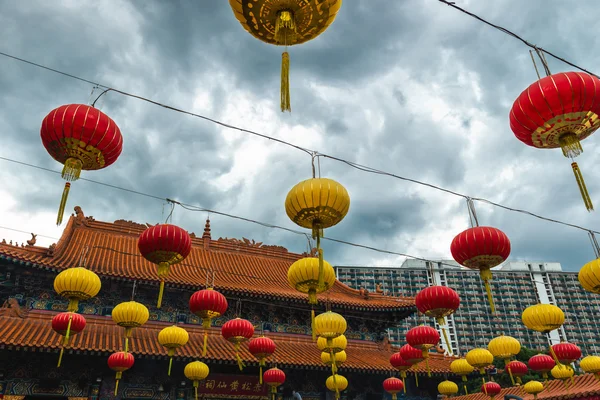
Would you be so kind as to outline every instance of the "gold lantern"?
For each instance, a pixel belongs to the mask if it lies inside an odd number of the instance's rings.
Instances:
[[[488,349],[492,354],[495,358],[499,358],[504,361],[505,367],[510,361],[511,357],[516,356],[520,352],[521,348],[520,342],[516,339],[510,336],[506,336],[502,334],[502,335],[492,339],[488,344]],[[512,384],[515,385],[515,380],[509,367],[508,370],[509,374]]]
[[[579,272],[578,279],[582,287],[587,291],[593,293],[600,294],[600,259],[596,259],[584,265]]]
[[[54,281],[54,289],[58,295],[69,299],[68,311],[73,312],[77,311],[79,301],[87,300],[96,296],[99,292],[101,288],[101,281],[97,274],[83,267],[75,267],[63,270],[57,275]]]
[[[285,50],[282,54],[281,83],[281,111],[291,111],[289,87],[289,55],[286,47],[306,42],[315,38],[324,32],[335,19],[343,0],[322,0],[318,1],[292,0],[229,0],[230,5],[236,17],[246,31],[259,40],[272,45],[285,46]]]
[[[584,372],[594,374],[595,378],[600,380],[600,356],[585,356],[580,362],[580,366]]]
[[[523,387],[523,389],[526,393],[534,395],[534,399],[537,399],[537,395],[543,391],[545,389],[543,384],[541,382],[533,380],[526,383]]]
[[[184,329],[173,325],[174,326],[167,327],[161,330],[158,335],[158,340],[160,344],[168,349],[169,362],[168,375],[170,376],[172,365],[172,358],[177,348],[184,346],[188,342],[189,338],[188,332]]]
[[[340,392],[345,390],[348,386],[348,381],[345,377],[341,375],[336,374],[327,378],[326,382],[326,386],[330,391],[334,391],[336,395],[336,399],[340,399]]]
[[[465,394],[468,395],[468,392],[466,384],[467,380],[467,375],[471,374],[474,370],[474,368],[464,357],[459,359],[455,360],[450,364],[450,368],[453,373],[461,377],[463,382],[463,386],[465,391]]]
[[[454,395],[454,394],[458,393],[458,388],[457,384],[451,381],[447,380],[439,383],[438,387],[438,391],[441,395],[450,396]]]
[[[481,375],[485,374],[485,368],[493,364],[494,356],[487,349],[479,348],[471,350],[467,353],[466,358],[467,362],[473,367],[478,369]],[[485,386],[485,378],[482,376],[482,381]]]
[[[522,314],[522,323],[528,328],[532,330],[546,334],[561,327],[565,320],[565,316],[562,310],[557,306],[549,304],[536,304],[525,309]],[[558,366],[562,365],[556,356],[551,345],[550,347],[550,353]]]
[[[551,369],[551,374],[555,379],[562,380],[566,388],[568,389],[568,382],[570,379],[573,384],[574,369],[570,366],[559,364]]]
[[[331,365],[332,369],[332,373],[334,376],[337,372],[338,353],[344,352],[344,362],[346,356],[344,351],[347,346],[347,338],[343,335],[341,335],[329,341],[323,337],[319,337],[317,342],[317,346],[320,351],[329,353],[329,360],[331,360]]]
[[[343,351],[336,352],[331,355],[331,353],[327,351],[323,351],[321,354],[321,359],[324,364],[332,367],[332,373],[337,374],[337,368],[347,360],[347,356],[346,352],[342,350]]]
[[[131,337],[132,329],[143,325],[149,320],[149,311],[143,304],[133,301],[126,302],[122,302],[115,307],[112,312],[112,320],[119,326],[125,328],[125,353],[129,352],[128,351],[129,338]]]
[[[199,361],[195,361],[187,364],[184,369],[184,374],[186,378],[193,381],[193,386],[195,390],[195,399],[198,400],[198,391],[199,381],[206,379],[208,376],[210,371],[207,365]]]

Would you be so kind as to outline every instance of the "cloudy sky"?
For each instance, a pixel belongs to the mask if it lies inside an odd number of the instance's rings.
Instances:
[[[585,211],[567,159],[557,150],[538,150],[521,144],[509,129],[508,114],[513,101],[536,78],[527,46],[435,0],[346,0],[334,24],[318,39],[290,49],[292,114],[279,112],[280,48],[262,43],[243,31],[225,0],[130,1],[44,0],[10,1],[0,1],[0,51],[129,92],[369,166],[598,230],[598,214]],[[120,127],[124,137],[124,150],[116,164],[102,171],[83,172],[83,177],[154,195],[291,228],[282,204],[288,191],[297,182],[310,177],[310,157],[295,149],[110,92],[97,103]],[[346,185],[352,200],[349,216],[326,235],[356,243],[427,258],[448,258],[452,237],[469,226],[465,202],[461,198],[390,177],[369,174],[332,160],[321,160],[321,173]],[[39,137],[40,123],[48,112],[63,104],[89,102],[92,85],[0,56],[0,156],[59,171],[62,167],[45,152]],[[599,74],[600,54],[591,50],[600,46],[595,26],[594,1],[528,0],[498,0],[491,2],[460,0],[455,3]],[[48,245],[61,235],[63,228],[55,226],[56,213],[64,182],[59,175],[0,160],[0,237],[23,243],[30,235],[3,228],[39,233],[38,244]],[[513,245],[512,259],[562,262],[564,269],[576,270],[594,257],[587,233],[476,202],[481,225],[494,225],[507,233]],[[163,222],[168,208],[161,201],[79,180],[73,184],[67,210],[79,204],[86,214],[107,222],[122,219],[153,223]],[[300,236],[212,214],[213,237],[245,237],[303,252],[307,242]],[[325,243],[326,260],[338,265],[399,265],[403,258],[339,244]],[[585,152],[578,160],[596,207],[600,208],[599,138],[593,136],[583,143]],[[208,213],[175,209],[172,222],[199,234]],[[549,58],[552,72],[569,71],[571,67]]]

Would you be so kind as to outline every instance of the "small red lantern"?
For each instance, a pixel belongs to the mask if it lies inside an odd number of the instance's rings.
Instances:
[[[249,352],[259,360],[259,367],[260,373],[259,378],[260,384],[262,384],[263,368],[266,366],[265,359],[274,353],[276,349],[276,345],[274,341],[267,337],[262,336],[257,338],[251,339],[248,345]]]
[[[490,307],[492,314],[495,310],[490,283],[492,276],[491,268],[499,265],[507,259],[510,254],[511,248],[510,241],[506,235],[500,230],[496,228],[484,226],[478,226],[466,230],[457,235],[453,240],[450,248],[452,255],[456,262],[468,268],[479,270],[481,278],[484,282]]]
[[[415,298],[415,303],[418,310],[429,317],[436,318],[436,322],[441,326],[446,344],[449,353],[452,354],[452,348],[445,329],[445,318],[455,312],[460,307],[460,298],[457,292],[446,286],[431,286],[425,288],[418,293]]]
[[[530,85],[515,101],[510,112],[510,127],[517,138],[527,145],[538,148],[561,148],[564,156],[573,159],[583,152],[580,142],[589,136],[600,127],[600,79],[590,74],[579,72],[565,72],[547,76]],[[576,162],[571,163],[587,211],[594,210],[582,175]]]
[[[224,338],[235,345],[236,353],[236,357],[239,369],[242,370],[244,365],[239,354],[240,344],[252,338],[254,331],[254,326],[248,320],[237,318],[226,322],[222,327],[220,332]]]
[[[391,356],[389,361],[392,366],[399,371],[403,384],[405,381],[406,375],[406,371],[410,369],[414,365],[404,360],[399,351]],[[406,393],[406,388],[404,385],[404,393]]]
[[[415,327],[409,330],[406,335],[406,340],[409,345],[415,348],[422,350],[422,356],[426,361],[427,372],[429,377],[431,377],[431,373],[429,365],[429,349],[437,345],[440,340],[439,332],[435,329],[429,326],[420,325],[422,326]]]
[[[79,179],[82,170],[98,170],[109,166],[117,160],[122,151],[123,139],[119,128],[113,120],[105,114],[93,107],[81,104],[70,104],[61,106],[51,111],[44,119],[41,127],[40,134],[43,145],[47,151],[55,160],[64,165],[62,173],[62,177],[66,182],[58,212],[57,225],[61,225],[71,182]]]
[[[227,299],[220,293],[212,288],[208,288],[196,292],[190,297],[189,306],[191,312],[201,318],[204,330],[203,356],[206,356],[208,336],[208,331],[210,328],[212,319],[221,316],[227,311],[228,305]]]
[[[509,370],[511,375],[515,377],[516,377],[518,384],[522,384],[521,377],[527,374],[528,372],[528,366],[524,363],[520,361],[510,361],[506,366],[506,369]]]
[[[131,368],[134,364],[134,356],[130,353],[120,352],[116,352],[111,355],[108,359],[108,365],[112,370],[116,371],[116,382],[114,394],[116,396],[117,394],[119,381],[122,376],[122,372],[123,372]]]
[[[415,348],[408,344],[406,344],[400,348],[399,353],[401,358],[412,365],[420,363],[424,359],[422,350]],[[416,385],[418,388],[418,375],[416,370],[414,374],[415,378]]]
[[[528,364],[529,368],[534,371],[542,374],[544,379],[548,379],[548,374],[556,364],[554,360],[551,356],[544,354],[540,354],[533,356],[529,359]]]
[[[404,389],[404,385],[402,381],[402,380],[399,379],[394,377],[391,377],[384,380],[383,385],[384,390],[389,393],[392,394],[392,400],[397,400],[397,393],[398,393]]]
[[[63,342],[60,353],[57,367],[60,367],[65,347],[67,347],[69,343],[70,337],[75,335],[83,331],[86,325],[86,320],[82,315],[72,312],[63,312],[54,316],[52,320],[52,329],[60,335],[64,336]]]
[[[568,365],[571,364],[577,360],[582,357],[582,353],[579,347],[574,344],[566,342],[562,342],[551,346],[551,347],[560,363]]]
[[[275,367],[268,370],[264,372],[263,376],[263,380],[267,385],[271,387],[271,392],[272,400],[275,400],[277,392],[277,387],[283,384],[286,378],[285,373],[281,370]]]
[[[164,291],[164,279],[168,276],[169,272],[170,266],[178,263],[184,260],[189,254],[191,250],[191,239],[188,233],[181,228],[174,225],[166,224],[159,224],[146,229],[140,236],[138,240],[138,247],[141,254],[149,261],[158,265],[157,273],[160,280],[160,287],[157,308],[161,307],[163,293]]]
[[[500,385],[498,383],[489,381],[483,384],[481,388],[481,391],[485,393],[486,395],[490,396],[492,400],[494,399],[494,397],[500,393],[502,389]]]

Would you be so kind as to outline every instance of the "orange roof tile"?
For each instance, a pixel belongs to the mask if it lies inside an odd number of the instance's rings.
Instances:
[[[291,264],[304,255],[290,253],[281,246],[266,246],[246,240],[226,239],[213,240],[205,233],[202,237],[193,236],[191,253],[185,261],[172,267],[166,283],[197,289],[205,285],[207,271],[212,268],[215,272],[215,288],[223,290],[284,300],[305,301],[307,296],[292,289],[287,282],[287,270]],[[126,221],[111,223],[96,221],[92,217],[71,216],[61,238],[54,248],[49,249],[32,246],[20,247],[0,243],[0,257],[23,263],[59,270],[77,266],[84,248],[88,247],[86,267],[101,275],[150,282],[158,282],[155,265],[144,259],[137,248],[138,235],[145,229],[144,225]],[[357,291],[337,281],[328,293],[330,304],[366,310],[390,311],[403,309],[408,310],[414,306],[414,298],[382,296],[371,292],[367,300]]]
[[[57,313],[46,311],[31,310],[25,319],[4,316],[0,317],[0,347],[15,347],[60,349],[61,337],[51,329],[51,319]],[[86,315],[87,324],[84,331],[74,337],[68,347],[73,350],[83,350],[109,353],[121,350],[124,330],[113,323],[110,317]],[[294,368],[311,367],[327,368],[321,363],[320,352],[309,336],[277,333],[266,333],[277,345],[275,356],[278,364]],[[389,364],[389,358],[393,352],[383,350],[378,343],[356,340],[348,340],[347,360],[341,368],[347,370],[387,373],[395,371]],[[167,352],[157,341],[158,332],[169,324],[150,321],[140,329],[134,329],[130,343],[130,350],[137,356],[166,356]],[[209,347],[206,359],[211,361],[236,363],[234,345],[228,342],[221,336],[219,328],[212,328],[208,340]],[[188,331],[190,338],[185,346],[177,350],[175,358],[196,358],[202,353],[203,331],[201,325],[179,324]],[[450,364],[455,358],[431,353],[429,362],[432,373],[448,373]],[[257,365],[257,360],[247,351],[247,343],[241,346],[241,358],[249,365]],[[408,373],[426,374],[426,362],[420,362]]]
[[[544,391],[537,395],[537,400],[557,400],[573,398],[577,398],[600,395],[600,382],[595,378],[593,374],[585,374],[574,377],[574,383],[568,382],[568,389],[563,381],[555,380],[548,381],[547,385]],[[525,393],[521,386],[515,386],[517,387],[503,388],[500,394],[494,397],[501,400],[505,395],[512,394],[523,398],[523,400],[533,400],[534,396]],[[489,396],[487,396],[483,393],[479,392],[474,394],[463,396],[453,397],[453,400],[489,400]]]

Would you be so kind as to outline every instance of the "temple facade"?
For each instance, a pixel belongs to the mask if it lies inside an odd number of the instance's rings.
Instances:
[[[24,246],[4,241],[0,244],[0,293],[3,305],[0,311],[0,396],[10,400],[37,398],[52,399],[114,399],[115,373],[107,367],[108,355],[123,348],[123,329],[115,325],[111,318],[112,309],[119,303],[133,299],[148,306],[151,318],[143,327],[134,329],[129,347],[136,359],[133,367],[124,373],[116,397],[126,399],[186,400],[194,398],[191,382],[184,377],[183,368],[188,361],[201,360],[210,367],[210,376],[199,386],[199,399],[267,399],[267,386],[259,384],[259,363],[242,343],[241,356],[246,366],[241,372],[236,362],[234,346],[220,336],[220,327],[228,320],[239,316],[252,322],[258,334],[263,333],[275,341],[278,350],[267,361],[268,366],[276,366],[286,373],[286,383],[279,389],[278,398],[285,399],[294,390],[300,392],[304,400],[329,399],[334,395],[324,387],[332,369],[321,362],[321,354],[311,337],[310,308],[304,295],[291,288],[287,282],[287,270],[294,261],[311,254],[294,254],[279,246],[272,246],[245,239],[212,238],[209,220],[201,236],[191,233],[193,249],[185,261],[172,267],[166,285],[162,308],[156,309],[157,279],[156,266],[146,261],[137,250],[137,238],[149,226],[125,220],[106,223],[87,216],[76,206],[76,213],[71,216],[59,241],[47,248],[35,246],[35,237]],[[342,399],[378,399],[391,398],[382,390],[382,380],[398,373],[389,365],[389,357],[398,349],[391,347],[385,332],[416,311],[413,298],[387,296],[355,290],[337,281],[332,289],[319,296],[318,314],[328,309],[343,314],[348,323],[347,361],[340,366],[339,373],[349,379],[349,388],[342,393]],[[60,368],[56,366],[62,338],[51,329],[51,320],[54,315],[67,309],[67,300],[54,293],[53,282],[58,272],[75,266],[84,266],[98,274],[103,288],[95,298],[80,303],[78,312],[85,316],[87,324],[84,331],[73,337],[65,351]],[[189,312],[188,302],[192,293],[214,283],[214,288],[226,296],[229,306],[226,314],[214,320],[210,332],[207,357],[202,357],[203,328],[200,319]],[[408,371],[406,398],[437,398],[436,384],[444,379],[454,358],[432,351],[429,362],[432,376],[428,378],[424,361]],[[167,375],[168,361],[167,350],[157,342],[158,331],[173,324],[186,328],[190,336],[189,342],[175,353],[171,376]],[[415,386],[414,374],[418,374],[419,388]]]

